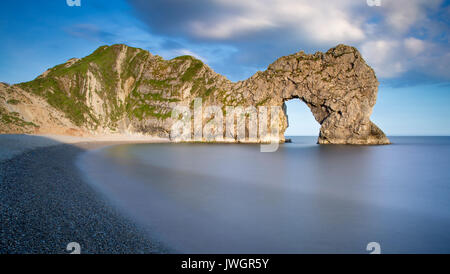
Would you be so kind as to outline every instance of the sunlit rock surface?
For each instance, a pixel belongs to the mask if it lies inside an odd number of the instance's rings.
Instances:
[[[113,134],[138,134],[169,137],[174,121],[170,115],[175,106],[183,105],[192,108],[195,98],[202,98],[203,108],[216,105],[225,111],[226,106],[258,108],[276,106],[284,107],[284,101],[298,98],[307,104],[321,128],[318,143],[323,144],[389,144],[387,136],[369,119],[377,99],[378,82],[374,72],[365,62],[358,51],[354,47],[339,45],[324,53],[319,52],[309,55],[302,52],[280,58],[270,65],[266,71],[257,73],[245,81],[233,82],[215,72],[205,64],[191,56],[181,56],[167,61],[144,50],[123,45],[101,46],[93,54],[81,59],[73,58],[63,64],[53,67],[32,81],[15,85],[0,84],[0,133],[52,133],[74,135]],[[286,113],[281,111],[277,120],[280,140],[284,142],[284,132],[288,126]],[[204,125],[213,118],[204,116],[202,120]],[[261,142],[260,135],[248,141]],[[248,121],[245,127],[248,136],[249,127]]]

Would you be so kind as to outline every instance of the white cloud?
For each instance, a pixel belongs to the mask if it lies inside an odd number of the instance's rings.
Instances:
[[[191,26],[193,31],[197,36],[206,38],[221,39],[226,39],[231,38],[235,36],[250,32],[267,29],[276,26],[273,22],[267,20],[261,19],[255,19],[255,20],[244,17],[235,17],[231,18],[226,18],[221,21],[217,22],[207,22],[197,21],[191,22]]]
[[[410,55],[412,56],[416,56],[423,52],[424,51],[426,47],[426,43],[422,40],[412,37],[411,37],[404,39],[404,44],[405,48]]]
[[[414,61],[429,63],[427,58],[420,55],[431,43],[407,34],[416,26],[427,22],[427,12],[437,8],[443,0],[383,0],[380,7],[368,7],[366,1],[342,0],[329,1],[293,0],[211,0],[225,11],[220,16],[213,18],[197,18],[191,22],[192,35],[200,38],[225,40],[238,38],[260,32],[278,30],[288,33],[291,40],[306,41],[312,44],[321,46],[325,45],[330,46],[340,43],[352,44],[360,48],[364,58],[373,66],[379,78],[389,78],[398,77],[412,68]],[[370,20],[374,16],[380,16],[380,20],[374,22]]]
[[[205,63],[209,62],[208,61],[206,58],[190,50],[186,49],[177,49],[173,51],[173,55],[175,56],[182,55],[189,55],[194,57],[204,62]]]
[[[398,41],[379,40],[364,43],[361,48],[362,54],[369,64],[373,66],[378,76],[384,78],[390,78],[398,76],[405,72],[406,68],[400,54],[398,54],[401,50],[401,45]]]
[[[400,76],[405,72],[413,70],[422,71],[427,75],[437,75],[448,78],[449,64],[450,53],[446,52],[446,49],[435,43],[418,39],[413,37],[409,37],[395,40],[378,40],[368,41],[362,44],[361,48],[361,52],[369,65],[373,66],[378,77],[385,78],[391,78]]]
[[[419,22],[426,20],[427,16],[427,11],[438,8],[442,1],[443,0],[389,0],[391,1],[383,0],[381,8],[383,9],[385,17],[385,21],[389,27],[396,32],[405,33],[413,26]]]
[[[157,0],[148,1],[140,0],[129,0],[139,3],[150,25],[156,24],[154,29],[165,29],[194,43],[204,43],[201,49],[184,45],[183,48],[188,48],[213,62],[219,63],[213,51],[206,52],[208,48],[219,44],[233,46],[235,50],[219,60],[232,63],[229,58],[233,56],[233,60],[241,66],[256,67],[264,66],[273,58],[296,49],[327,49],[340,43],[353,45],[360,49],[364,58],[374,68],[378,78],[387,78],[400,77],[405,73],[413,70],[424,75],[429,75],[450,79],[449,57],[448,34],[448,24],[445,20],[445,14],[438,14],[444,0],[381,0],[381,6],[369,6],[366,0],[335,0],[331,1],[319,0],[200,0],[188,5],[185,0],[173,0],[169,1]],[[153,11],[158,9],[158,14],[165,10],[175,18],[152,16]],[[160,3],[153,7],[150,3]],[[181,4],[182,13],[178,8]]]
[[[365,38],[364,31],[362,27],[363,22],[359,16],[350,12],[353,7],[361,6],[362,2],[358,2],[346,0],[334,1],[288,0],[213,0],[224,10],[230,11],[217,18],[204,18],[196,19],[190,22],[193,34],[201,38],[226,39],[237,37],[246,34],[277,28],[281,30],[291,30],[291,34],[301,36],[308,35],[308,38],[316,42],[360,41]]]

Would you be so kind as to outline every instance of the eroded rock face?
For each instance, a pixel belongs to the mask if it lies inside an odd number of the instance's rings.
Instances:
[[[50,69],[33,81],[12,86],[0,84],[0,108],[2,115],[0,130],[6,133],[10,127],[15,132],[53,133],[67,130],[81,134],[110,134],[114,133],[155,135],[168,138],[172,125],[171,110],[178,105],[192,106],[194,98],[202,98],[204,106],[218,106],[223,109],[227,106],[284,106],[285,101],[297,98],[306,103],[321,126],[318,143],[323,144],[388,144],[389,140],[379,128],[370,121],[370,116],[376,100],[378,84],[374,71],[368,66],[354,47],[340,45],[324,53],[306,54],[302,52],[280,58],[268,67],[266,71],[257,73],[247,80],[234,83],[216,73],[201,61],[189,56],[181,56],[167,61],[144,50],[121,45],[101,46],[93,54],[81,59],[74,59]],[[279,119],[280,137],[284,140],[283,134],[288,125],[286,115],[282,112]],[[259,135],[253,142],[261,141]],[[204,124],[210,118],[203,117]],[[42,113],[51,118],[42,118]]]
[[[271,97],[270,104],[281,104],[287,100],[298,98],[305,102],[311,110],[316,120],[321,126],[318,143],[323,144],[389,144],[385,134],[369,119],[376,101],[378,84],[374,71],[368,66],[355,48],[344,45],[340,45],[324,53],[319,52],[312,55],[308,55],[301,52],[288,56],[282,57],[269,66],[265,72],[256,75],[248,80],[251,86],[261,87],[255,90],[256,101],[261,100],[267,96]]]

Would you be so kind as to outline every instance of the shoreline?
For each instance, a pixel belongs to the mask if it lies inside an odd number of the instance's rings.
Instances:
[[[151,239],[148,233],[144,229],[121,213],[109,200],[87,183],[75,163],[78,156],[85,151],[122,143],[153,143],[165,141],[154,138],[127,140],[116,136],[114,140],[103,138],[86,138],[62,136],[12,135],[0,135],[0,142],[2,149],[0,155],[0,218],[2,222],[0,229],[0,254],[9,253],[52,253],[68,254],[67,243],[76,242],[80,244],[82,253],[168,253],[169,249],[165,247],[155,239]],[[7,145],[15,144],[9,152]]]
[[[37,134],[0,134],[0,162],[7,160],[26,152],[38,148],[47,147],[64,144],[68,144],[78,146],[88,143],[96,143],[101,146],[101,143],[118,143],[116,144],[125,143],[161,143],[170,142],[169,139],[148,136],[134,135],[103,135],[82,137],[76,136],[49,134],[43,135]],[[81,147],[84,149],[90,149],[88,148]]]

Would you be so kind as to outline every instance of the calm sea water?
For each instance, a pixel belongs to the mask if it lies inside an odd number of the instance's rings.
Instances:
[[[293,143],[283,144],[276,153],[261,153],[258,145],[226,144],[151,144],[119,145],[85,153],[78,161],[79,166],[92,184],[115,202],[124,212],[149,229],[153,235],[178,252],[209,253],[365,253],[368,242],[379,242],[382,253],[450,252],[450,137],[391,137],[392,146],[316,146],[316,137],[293,137]]]

